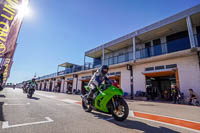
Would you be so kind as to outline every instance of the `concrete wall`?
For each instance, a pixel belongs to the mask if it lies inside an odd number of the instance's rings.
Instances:
[[[130,95],[130,71],[127,70],[126,67],[121,67],[119,68],[111,69],[110,68],[109,73],[116,72],[121,72],[121,82],[120,85],[121,83],[121,88],[122,88],[124,92],[128,92]]]
[[[76,89],[76,84],[78,86],[77,83],[78,78],[77,80],[77,78],[73,78],[73,83],[72,92],[75,88]],[[79,88],[77,86],[77,88],[78,90]]]
[[[65,80],[63,78],[61,81],[61,87],[60,92],[64,93],[64,86]]]
[[[189,95],[188,90],[190,88],[194,89],[194,90],[200,97],[200,72],[197,55],[192,55],[194,56],[182,57],[174,59],[167,60],[155,62],[138,65],[136,65],[133,67],[133,71],[134,89],[134,93],[139,90],[145,91],[145,76],[141,73],[144,72],[146,67],[150,67],[162,65],[177,64],[179,77],[180,87],[181,91],[184,92],[185,96],[187,96]]]
[[[84,76],[92,76],[92,72],[87,72],[89,73],[79,74],[78,77],[78,83],[77,87],[80,91],[82,89],[81,86],[82,88],[82,83],[81,78]]]

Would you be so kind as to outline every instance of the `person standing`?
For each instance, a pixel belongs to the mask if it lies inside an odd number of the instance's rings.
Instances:
[[[171,92],[174,105],[175,104],[178,102],[178,98],[180,94],[180,92],[179,88],[178,88],[174,85],[171,86]]]
[[[147,100],[153,100],[152,95],[152,86],[151,85],[147,85],[146,91],[147,95]]]
[[[194,105],[198,102],[197,97],[197,96],[193,90],[193,89],[190,88],[189,91],[189,95],[190,93],[189,98],[189,103],[190,105]]]
[[[5,70],[5,66],[2,66],[0,70],[0,85],[4,84],[3,83],[3,77],[4,79],[3,74]]]
[[[4,90],[3,89],[3,77],[4,79],[3,75],[6,67],[4,66],[2,66],[0,70],[0,91]]]

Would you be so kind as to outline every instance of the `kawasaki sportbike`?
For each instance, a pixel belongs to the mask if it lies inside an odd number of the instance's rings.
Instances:
[[[34,94],[36,86],[35,84],[30,84],[28,85],[27,94],[27,98],[32,98],[33,93]]]
[[[93,109],[97,111],[103,112],[108,114],[112,114],[115,120],[119,121],[123,121],[124,120],[128,117],[129,111],[129,110],[128,106],[126,102],[122,97],[123,96],[123,92],[121,89],[114,86],[110,84],[105,84],[98,88],[97,87],[97,92],[93,94],[93,99],[89,100],[87,100],[87,96],[90,90],[90,89],[87,85],[85,88],[86,90],[86,94],[81,96],[82,98],[82,105],[83,109],[87,112],[91,112]]]

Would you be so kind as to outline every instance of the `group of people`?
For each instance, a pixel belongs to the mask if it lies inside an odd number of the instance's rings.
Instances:
[[[198,99],[196,94],[195,93],[191,87],[189,90],[189,96],[186,100],[184,97],[183,93],[181,93],[180,89],[175,85],[171,85],[171,88],[167,89],[165,89],[165,90],[161,92],[162,91],[157,91],[160,90],[156,88],[151,86],[152,85],[148,85],[146,89],[147,99],[148,100],[154,100],[156,96],[157,98],[158,96],[157,97],[158,92],[160,92],[159,97],[161,97],[165,99],[166,100],[173,101],[174,104],[179,103],[182,99],[183,103],[187,102],[188,104],[195,105],[197,102],[198,104]]]

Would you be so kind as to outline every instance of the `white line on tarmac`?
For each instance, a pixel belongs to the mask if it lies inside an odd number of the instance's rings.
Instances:
[[[129,110],[129,115],[130,117],[134,117],[134,114],[132,110]]]
[[[14,125],[10,125],[9,126],[8,121],[3,122],[2,127],[2,129],[10,128],[17,127],[27,126],[32,125],[40,124],[52,122],[54,121],[50,118],[49,117],[45,117],[46,121],[35,122],[29,123],[20,124]]]
[[[22,98],[0,98],[1,99],[6,99],[13,100],[20,99],[24,99]]]
[[[70,105],[72,104],[56,104],[59,106],[63,106]]]
[[[54,98],[55,96],[43,94],[36,93],[34,94],[38,95],[50,98]]]
[[[7,106],[14,105],[12,106],[24,105],[29,105],[31,103],[21,104],[12,104],[4,103],[3,105]]]
[[[61,101],[74,104],[77,102],[79,102],[79,101],[68,99],[62,99],[64,100],[59,100]]]

